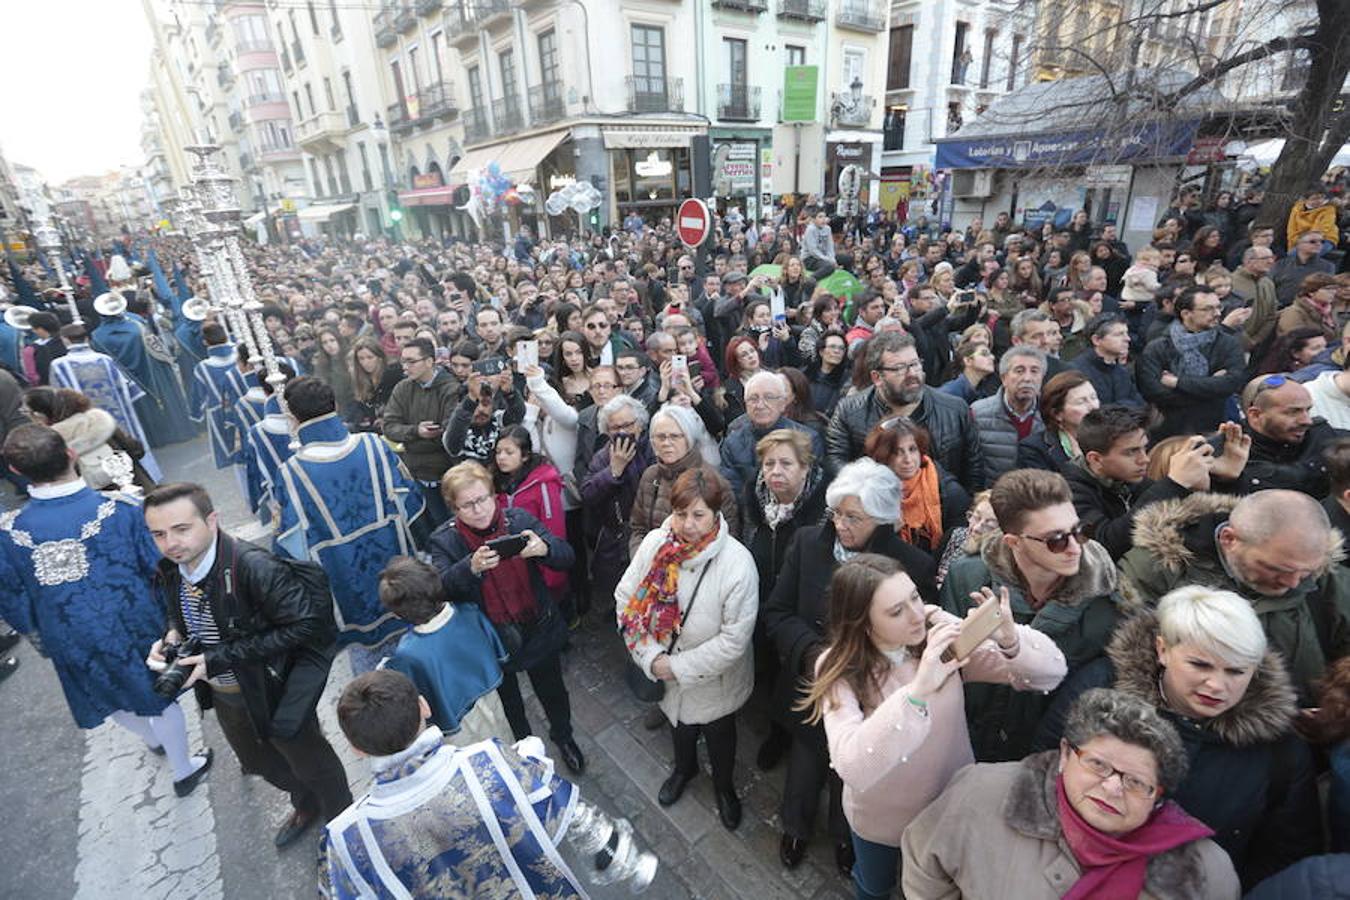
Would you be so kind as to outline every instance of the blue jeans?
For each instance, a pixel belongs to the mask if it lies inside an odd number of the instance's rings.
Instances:
[[[852,872],[856,898],[860,900],[889,900],[894,894],[897,883],[897,872],[900,862],[901,848],[872,842],[862,838],[852,831],[851,836],[855,854],[855,861]]]

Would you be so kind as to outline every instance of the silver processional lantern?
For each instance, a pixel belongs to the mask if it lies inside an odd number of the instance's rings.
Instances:
[[[45,223],[34,230],[33,234],[40,250],[45,254],[57,274],[61,291],[65,297],[70,312],[72,324],[83,324],[75,301],[74,292],[66,273],[61,259],[62,239],[60,231],[49,223]]]

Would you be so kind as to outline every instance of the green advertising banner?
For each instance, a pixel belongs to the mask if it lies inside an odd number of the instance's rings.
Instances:
[[[818,67],[813,65],[786,67],[783,94],[782,122],[812,122],[816,120],[817,92],[819,73]]]

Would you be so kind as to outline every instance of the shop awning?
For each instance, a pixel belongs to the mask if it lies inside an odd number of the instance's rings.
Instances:
[[[338,204],[314,204],[299,211],[297,215],[300,220],[306,222],[314,222],[325,221],[334,214],[347,211],[355,207],[356,203],[342,203]]]
[[[264,211],[259,211],[243,220],[243,224],[248,227],[254,227],[261,222],[267,217],[267,213]]]
[[[1273,139],[1249,145],[1243,155],[1256,161],[1258,165],[1264,167],[1273,165],[1281,153],[1285,144],[1285,139]],[[1350,143],[1340,149],[1330,163],[1328,167],[1350,166]]]
[[[483,168],[495,161],[507,178],[516,183],[533,183],[535,170],[542,160],[570,135],[569,130],[564,129],[525,138],[521,140],[482,147],[468,151],[456,164],[447,177],[452,182],[467,182],[469,172]]]
[[[398,200],[405,206],[428,206],[451,205],[456,185],[406,190],[398,192]]]

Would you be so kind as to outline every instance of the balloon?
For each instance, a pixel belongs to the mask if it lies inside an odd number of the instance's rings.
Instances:
[[[496,161],[492,161],[487,165],[487,170],[490,175],[494,177],[499,176],[501,173],[500,164]]]
[[[548,197],[544,204],[546,212],[550,215],[555,216],[561,215],[567,209],[567,204],[557,191]]]
[[[513,207],[518,206],[522,201],[516,189],[511,188],[504,193],[502,199],[506,206]]]

